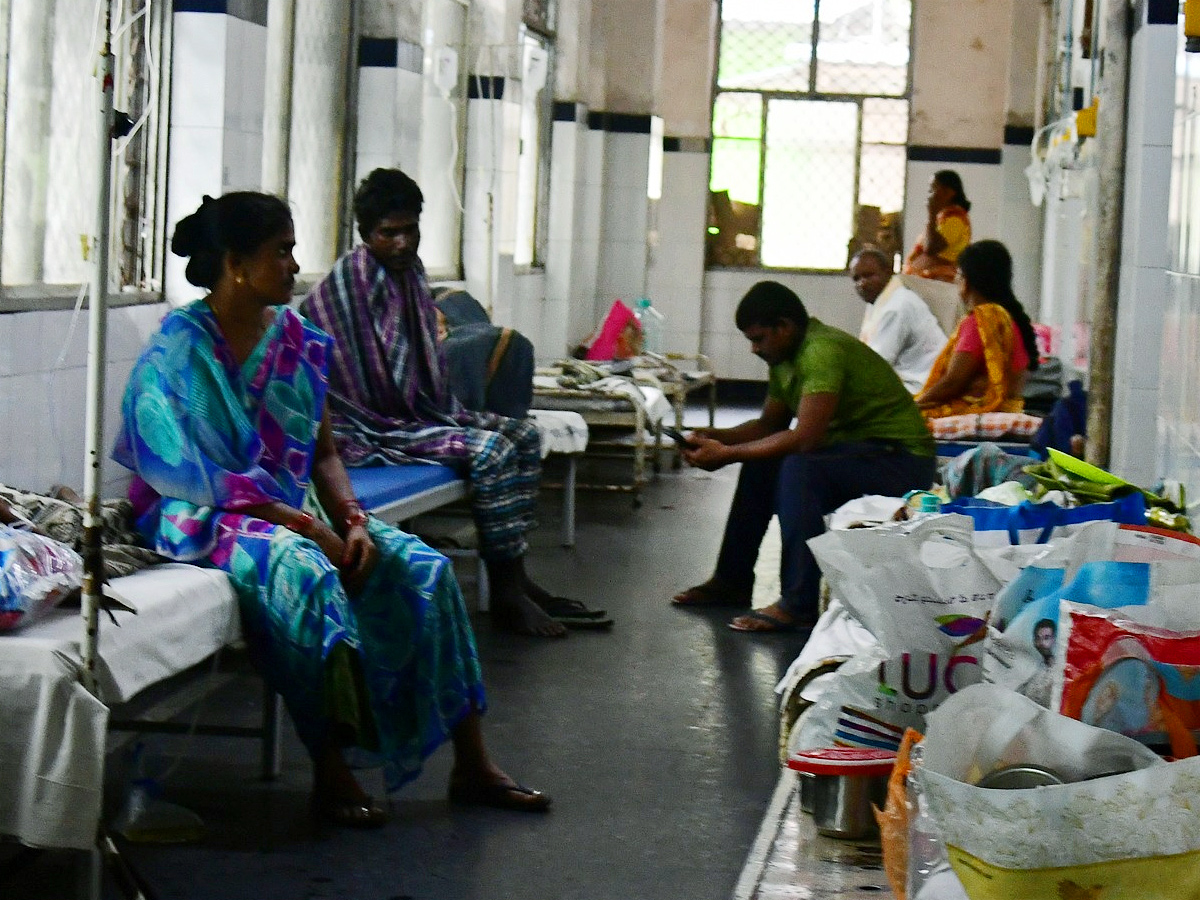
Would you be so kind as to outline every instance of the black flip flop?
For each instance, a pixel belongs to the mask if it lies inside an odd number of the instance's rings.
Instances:
[[[609,617],[596,618],[553,617],[555,621],[565,626],[569,629],[582,630],[605,630],[611,628],[615,624],[615,620]]]
[[[600,609],[591,609],[580,601],[564,597],[554,596],[543,608],[546,613],[557,620],[599,620],[608,618],[606,610]]]

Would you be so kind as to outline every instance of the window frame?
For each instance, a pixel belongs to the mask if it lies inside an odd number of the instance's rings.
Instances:
[[[134,258],[135,267],[142,277],[140,283],[124,283],[122,276],[123,238],[125,222],[124,190],[127,180],[120,153],[126,148],[123,139],[114,139],[108,176],[111,184],[108,303],[115,307],[160,303],[164,298],[163,280],[166,249],[165,225],[173,15],[171,4],[155,0],[143,14],[140,7],[126,10],[126,22],[112,24],[114,33],[138,14],[138,27],[125,31],[113,45],[115,81],[113,106],[122,112],[130,109],[131,39],[149,26],[153,71],[147,68],[144,111],[147,117],[135,137],[142,142],[142,174],[138,176],[140,195],[138,218],[143,224],[137,231],[145,235]],[[0,313],[72,310],[89,282],[31,282],[6,284],[0,271]],[[0,248],[4,239],[3,209],[7,199],[5,162],[8,146],[8,110],[14,83],[10,77],[8,41],[0,61],[3,68],[0,93]],[[83,166],[96,165],[93,140],[80,144],[78,156]],[[103,35],[97,35],[95,45],[81,63],[90,69],[95,68]],[[0,28],[11,39],[12,2],[5,3]],[[94,240],[94,218],[79,227]],[[99,100],[99,82],[94,74],[89,80]],[[60,13],[56,6],[45,13],[53,17]]]
[[[725,36],[724,8],[726,0],[718,0],[716,43],[711,81],[710,128],[712,150],[719,141],[757,141],[759,146],[758,163],[758,183],[759,213],[755,253],[757,262],[754,266],[722,265],[705,261],[705,269],[715,271],[749,271],[764,270],[783,273],[812,274],[839,274],[848,271],[847,265],[840,268],[818,268],[798,266],[770,266],[762,263],[762,233],[766,204],[766,173],[769,135],[767,130],[771,100],[800,100],[841,103],[852,102],[857,105],[857,123],[855,143],[853,203],[850,212],[852,222],[857,214],[864,146],[908,147],[912,123],[913,58],[916,0],[911,0],[912,16],[910,20],[908,39],[908,60],[905,70],[905,86],[903,92],[895,94],[822,92],[816,90],[818,74],[818,49],[820,41],[820,0],[811,0],[812,6],[808,84],[808,91],[783,91],[771,89],[740,88],[721,88],[720,83],[721,46]],[[761,98],[759,138],[718,138],[713,127],[718,101],[722,94],[755,94]],[[863,145],[863,108],[866,100],[905,100],[909,112],[904,144],[873,142]],[[708,180],[706,188],[711,194],[713,153],[710,152]],[[903,195],[907,188],[907,164],[906,160]]]

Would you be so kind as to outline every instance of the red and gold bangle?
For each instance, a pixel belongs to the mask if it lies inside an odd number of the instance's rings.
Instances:
[[[313,515],[305,511],[301,511],[287,523],[287,527],[291,530],[305,537],[310,537],[315,521]]]
[[[368,517],[355,497],[341,501],[337,506],[338,512],[347,529],[359,526],[365,526],[368,521]]]

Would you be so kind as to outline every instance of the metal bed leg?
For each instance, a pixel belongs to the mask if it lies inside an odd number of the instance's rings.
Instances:
[[[646,435],[647,422],[644,407],[636,406],[635,417],[636,438],[634,446],[634,476],[632,488],[633,498],[633,506],[636,510],[642,506],[640,494],[641,489],[646,480]],[[655,424],[656,433],[659,427],[657,422]]]
[[[573,547],[575,543],[575,502],[577,454],[568,454],[567,459],[567,469],[563,485],[561,535],[562,533],[562,545],[566,547]]]
[[[476,557],[477,573],[476,580],[478,607],[479,611],[487,613],[490,609],[490,584],[488,578],[486,564],[481,554],[476,553]]]
[[[87,850],[79,851],[77,894],[79,900],[101,900],[102,879],[104,864],[101,850],[98,844]]]
[[[282,750],[280,736],[282,716],[281,698],[273,689],[264,683],[264,690],[262,710],[261,776],[264,781],[274,780],[280,775]]]

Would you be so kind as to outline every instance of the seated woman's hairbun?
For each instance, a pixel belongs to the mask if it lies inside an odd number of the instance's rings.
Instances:
[[[255,192],[233,192],[217,198],[205,195],[198,209],[178,222],[172,235],[171,252],[189,260],[184,274],[190,284],[213,290],[221,277],[225,253],[251,254],[270,236],[291,225],[290,209],[281,198]]]

